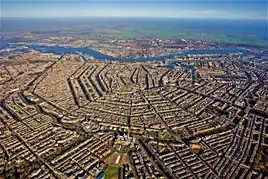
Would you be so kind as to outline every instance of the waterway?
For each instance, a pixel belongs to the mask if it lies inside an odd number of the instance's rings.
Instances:
[[[99,174],[98,175],[96,178],[97,179],[103,179],[104,177],[104,172],[102,172]]]
[[[190,51],[177,54],[173,54],[170,56],[151,57],[143,58],[119,58],[110,56],[91,49],[88,47],[83,47],[79,48],[60,46],[54,46],[36,45],[22,45],[29,48],[30,49],[20,49],[12,50],[16,47],[23,46],[18,44],[9,44],[8,41],[1,41],[0,50],[5,49],[12,49],[8,52],[0,52],[0,55],[3,55],[10,54],[14,52],[19,52],[26,53],[30,51],[28,50],[33,49],[39,51],[43,53],[66,54],[80,53],[89,55],[97,59],[103,60],[107,59],[108,60],[114,60],[128,62],[132,62],[137,61],[135,62],[152,61],[161,61],[165,58],[173,57],[178,56],[176,57],[181,57],[185,56],[189,54],[223,54],[240,52],[244,55],[248,55],[250,54],[254,55],[254,53],[242,49],[234,48],[215,49],[197,50],[190,50]]]

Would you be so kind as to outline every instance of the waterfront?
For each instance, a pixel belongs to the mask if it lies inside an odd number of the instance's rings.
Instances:
[[[190,50],[190,51],[177,54],[173,54],[169,56],[152,57],[142,58],[123,58],[113,57],[99,52],[91,49],[88,47],[84,47],[78,48],[62,46],[54,46],[34,45],[24,45],[24,46],[29,48],[29,49],[21,49],[17,50],[16,48],[15,52],[21,52],[26,53],[30,51],[28,50],[31,49],[36,50],[42,53],[66,54],[80,53],[89,55],[97,59],[109,60],[113,60],[131,62],[136,61],[140,62],[145,61],[161,61],[165,58],[174,57],[183,57],[188,55],[189,54],[217,54],[222,55],[220,54],[235,53],[241,53],[244,55],[255,54],[252,52],[250,52],[246,50],[235,48],[212,49],[198,50]],[[22,46],[18,44],[13,44],[5,43],[1,44],[1,48],[0,50],[19,47],[20,46]],[[10,52],[0,52],[0,55],[5,55],[10,54],[13,50],[8,51]]]

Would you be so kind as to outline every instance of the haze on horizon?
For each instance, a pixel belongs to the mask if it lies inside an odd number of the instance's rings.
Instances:
[[[157,17],[180,18],[205,18],[209,19],[213,18],[220,19],[242,19],[267,20],[267,11],[268,7],[266,0],[214,0],[137,0],[133,1],[133,0],[83,0],[2,0],[1,7],[1,17],[29,17],[33,18],[60,17]]]

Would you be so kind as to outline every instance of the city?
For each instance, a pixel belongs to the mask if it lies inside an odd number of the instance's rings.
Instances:
[[[257,63],[234,59],[229,57],[211,62],[211,60],[196,60],[193,65],[195,70],[190,69],[187,60],[179,63],[173,58],[171,68],[160,62],[132,62],[98,61],[90,60],[78,54],[62,55],[54,62],[36,62],[5,65],[1,71],[1,80],[4,91],[1,95],[1,161],[0,165],[2,173],[7,176],[17,175],[23,178],[48,178],[52,176],[58,178],[73,178],[77,177],[94,178],[102,174],[104,170],[110,170],[121,178],[238,178],[264,178],[267,173],[268,119],[267,87],[268,83],[268,74],[267,70],[260,68]]]
[[[206,0],[67,0],[1,0],[0,27],[0,179],[268,179],[268,65],[267,2],[263,0],[220,0],[214,1]]]

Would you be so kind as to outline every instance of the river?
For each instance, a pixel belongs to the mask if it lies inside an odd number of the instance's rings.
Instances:
[[[161,61],[165,58],[168,58],[169,56],[152,57],[144,58],[123,58],[113,57],[99,52],[91,49],[88,47],[75,48],[73,47],[55,46],[35,45],[27,45],[25,44],[26,47],[39,51],[43,53],[65,54],[70,54],[79,52],[80,53],[89,55],[97,59],[118,60],[118,61],[131,62],[135,61],[139,62],[146,61]],[[217,49],[195,50],[190,50],[190,51],[177,54],[172,54],[171,57],[172,57],[176,56],[181,57],[185,56],[189,54],[223,54],[240,52],[244,54],[242,55],[255,54],[253,53],[242,49],[234,48],[225,48],[223,49]],[[3,49],[10,48],[10,49],[23,45],[14,44],[10,44],[5,42],[0,45],[0,50]],[[0,55],[4,55],[16,51],[14,52],[19,52],[26,53],[30,51],[27,49],[21,49],[19,50],[14,50],[7,53],[8,52],[0,52]]]

